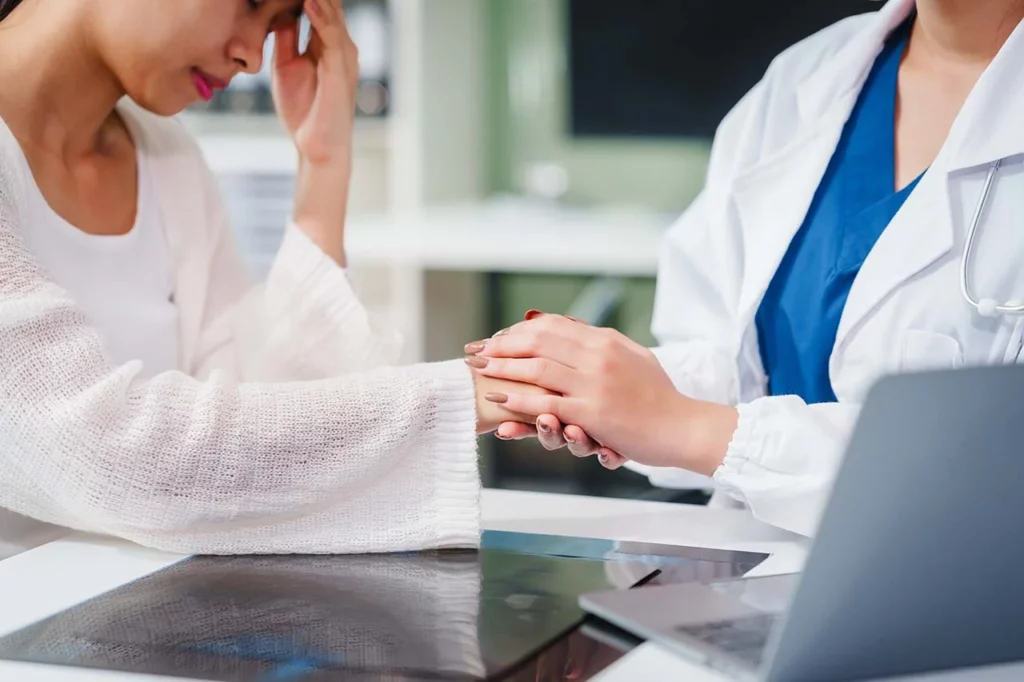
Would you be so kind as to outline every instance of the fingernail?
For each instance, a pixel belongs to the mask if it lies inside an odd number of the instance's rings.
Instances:
[[[465,353],[469,354],[474,355],[483,351],[486,347],[486,341],[476,341],[465,345],[464,349]]]
[[[539,431],[546,434],[551,432],[551,428],[546,424],[538,421],[536,426]]]
[[[577,442],[576,440],[569,437],[563,435],[565,441],[570,444],[576,444]]]
[[[499,433],[495,433],[495,437],[500,440],[505,441],[510,441],[513,440],[509,437]]]
[[[509,399],[506,394],[498,393],[489,393],[484,396],[486,401],[498,404],[503,404],[507,403]]]
[[[546,313],[535,309],[531,309],[525,314],[524,319],[528,321],[540,316],[542,316]]]
[[[602,453],[598,455],[598,458],[601,464],[604,465],[608,464],[609,460],[609,458],[607,454]]]
[[[474,355],[465,358],[465,363],[471,367],[478,369],[482,369],[488,366],[488,359]]]
[[[506,328],[497,332],[492,336],[494,337],[498,337],[503,336],[509,334],[510,330],[510,329]]]

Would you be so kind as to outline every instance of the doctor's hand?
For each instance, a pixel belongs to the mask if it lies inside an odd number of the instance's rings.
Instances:
[[[567,447],[573,456],[583,458],[596,455],[602,466],[610,470],[618,470],[628,461],[618,453],[596,442],[581,427],[574,425],[564,426],[553,414],[538,415],[533,424],[516,421],[503,422],[494,433],[498,439],[509,441],[536,438],[547,451],[556,451]],[[485,347],[486,342],[481,341],[467,344],[465,350],[467,354],[477,354]],[[529,320],[544,314],[534,309],[526,313],[525,319]],[[479,364],[483,360],[466,360],[472,364]],[[575,318],[567,318],[576,322]]]
[[[533,415],[552,415],[563,424],[578,425],[598,443],[634,461],[654,466],[680,467],[710,476],[720,465],[736,427],[737,416],[735,408],[694,400],[678,393],[652,352],[616,331],[590,327],[560,316],[543,315],[514,326],[506,333],[485,341],[482,350],[467,360],[482,375],[537,385],[555,395],[532,395],[514,392],[491,397],[514,413]]]
[[[288,21],[275,28],[275,47],[272,88],[277,112],[297,149],[299,158],[294,221],[327,255],[344,266],[344,244],[343,233],[351,174],[351,153],[355,116],[355,98],[359,75],[358,51],[348,32],[340,0],[305,0],[303,7],[312,27],[310,41],[304,53],[299,52],[299,22]]]
[[[516,413],[510,410],[505,406],[487,398],[500,394],[514,393],[528,395],[547,395],[548,391],[536,386],[489,377],[473,372],[476,399],[477,433],[482,434],[493,432],[502,424],[518,424],[525,425],[533,422],[533,417],[528,415]]]

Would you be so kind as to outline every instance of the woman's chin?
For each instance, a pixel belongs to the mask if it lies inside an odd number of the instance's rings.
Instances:
[[[169,117],[175,116],[183,112],[189,107],[199,101],[197,97],[190,98],[179,93],[164,93],[159,96],[129,92],[128,96],[139,106],[147,111],[160,116]]]

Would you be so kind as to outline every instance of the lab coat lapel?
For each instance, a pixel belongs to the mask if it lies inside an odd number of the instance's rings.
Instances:
[[[770,163],[760,166],[738,178],[733,185],[733,195],[743,233],[745,271],[739,299],[739,318],[745,320],[751,320],[792,240],[804,219],[833,153],[843,126],[844,117],[839,116],[825,129],[806,134]]]
[[[744,226],[745,270],[739,305],[739,319],[751,320],[793,238],[802,224],[865,80],[887,37],[912,11],[915,0],[890,0],[868,27],[797,87],[797,99],[801,128],[795,139],[779,152],[739,176],[732,186],[740,223]]]
[[[955,171],[989,164],[997,160],[1024,154],[1024,20],[1017,27],[977,84],[964,106],[950,134],[947,144],[950,154],[950,170]]]
[[[876,307],[899,287],[949,253],[966,236],[955,228],[950,198],[950,184],[959,172],[986,165],[994,161],[1024,153],[1024,74],[1019,65],[1024,63],[1024,22],[1022,22],[978,82],[958,116],[938,157],[900,211],[883,233],[865,261],[853,285],[842,316],[836,342],[837,348]]]
[[[864,262],[853,284],[840,321],[836,341],[837,348],[867,316],[899,286],[950,252],[954,242],[946,172],[929,171],[910,195],[901,209],[882,233]]]

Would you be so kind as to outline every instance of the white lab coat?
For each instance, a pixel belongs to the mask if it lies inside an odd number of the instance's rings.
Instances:
[[[847,19],[809,38],[779,56],[761,81],[724,120],[716,136],[705,190],[667,236],[662,255],[653,327],[661,346],[656,352],[680,391],[695,398],[737,405],[741,422],[715,481],[721,491],[744,504],[762,521],[812,536],[866,391],[883,373],[1014,362],[1020,354],[1024,317],[984,318],[964,300],[959,289],[959,268],[966,235],[990,162],[1005,159],[989,200],[972,263],[972,294],[1004,301],[1024,298],[1024,23],[1018,27],[971,93],[934,163],[872,249],[850,292],[829,364],[830,378],[839,403],[810,405],[795,397],[765,397],[767,381],[760,357],[753,319],[768,285],[803,219],[865,80],[889,33],[910,14],[914,0],[891,0],[881,11]],[[656,484],[673,484],[673,470],[647,470]]]

